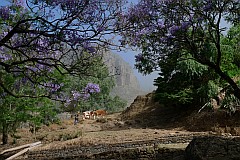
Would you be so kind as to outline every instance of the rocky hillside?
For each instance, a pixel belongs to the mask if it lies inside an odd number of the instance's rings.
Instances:
[[[110,75],[114,75],[115,77],[115,81],[116,85],[113,90],[112,93],[113,96],[117,95],[126,100],[127,100],[128,104],[128,106],[131,104],[138,94],[139,95],[145,94],[145,93],[141,88],[139,84],[138,80],[134,74],[133,71],[132,67],[126,62],[118,55],[110,52],[107,52],[104,57],[104,61],[107,65],[109,69]]]

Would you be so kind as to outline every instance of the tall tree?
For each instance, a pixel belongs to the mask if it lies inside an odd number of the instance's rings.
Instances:
[[[58,100],[62,100],[56,96],[58,90],[62,87],[61,82],[54,76],[56,71],[63,75],[67,74],[78,75],[88,75],[88,70],[89,66],[93,65],[91,60],[94,56],[99,54],[98,49],[104,47],[111,45],[111,34],[115,32],[113,25],[115,22],[115,17],[119,12],[121,8],[122,2],[113,0],[37,0],[3,0],[0,9],[0,26],[1,30],[0,35],[0,89],[5,92],[15,97],[46,97]],[[23,93],[25,94],[17,93],[12,91],[13,86],[8,86],[3,76],[6,74],[12,75],[16,80],[29,81],[33,85],[29,89],[31,94]],[[37,92],[39,87],[46,88],[45,92]],[[90,53],[86,56],[84,53]]]
[[[14,135],[17,131],[17,127],[18,129],[22,122],[26,123],[27,122],[32,124],[34,129],[38,126],[43,123],[47,123],[51,122],[51,118],[55,118],[54,117],[56,113],[53,101],[48,98],[44,97],[34,98],[26,97],[16,98],[5,92],[0,90],[0,104],[1,108],[0,117],[0,130],[3,144],[8,144],[8,138],[9,134]],[[5,81],[7,86],[14,86],[12,92],[19,94],[31,94],[32,88],[32,83],[28,81],[24,81],[16,79],[9,74],[5,74],[1,76]],[[38,92],[42,92],[40,91],[45,89],[43,88],[38,88]]]
[[[34,131],[36,130],[34,129],[44,123],[50,123],[52,117],[53,119],[56,113],[54,110],[53,103],[53,102],[47,98],[39,98],[35,99],[27,98],[16,98],[6,94],[1,94],[0,99],[1,110],[0,115],[0,131],[2,135],[2,141],[3,145],[8,143],[8,138],[9,134],[14,136],[18,129],[22,123],[27,123],[32,124]]]
[[[160,64],[169,57],[176,57],[177,61],[181,61],[187,59],[192,59],[198,63],[206,66],[218,75],[232,87],[234,95],[240,100],[240,89],[236,82],[232,79],[230,74],[224,70],[222,65],[223,61],[223,47],[221,43],[222,33],[228,28],[220,26],[222,22],[227,21],[232,25],[236,25],[239,24],[240,14],[240,2],[237,0],[199,0],[201,1],[191,0],[182,1],[174,0],[142,0],[136,5],[131,7],[126,14],[119,15],[119,19],[123,21],[117,24],[127,29],[122,32],[123,39],[121,41],[125,44],[129,44],[136,47],[140,47],[141,53],[136,58],[136,67],[142,73],[147,74],[157,70],[161,71]],[[168,74],[172,75],[179,68],[175,68]]]

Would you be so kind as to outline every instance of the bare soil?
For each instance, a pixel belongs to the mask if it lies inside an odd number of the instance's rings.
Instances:
[[[158,103],[152,102],[151,95],[137,97],[133,104],[121,113],[110,114],[103,118],[96,120],[81,120],[77,125],[73,125],[73,119],[63,121],[59,124],[52,124],[48,126],[43,126],[34,134],[31,133],[28,128],[18,129],[18,134],[17,132],[18,139],[10,138],[10,143],[7,145],[0,145],[0,152],[6,149],[25,144],[40,141],[44,144],[40,147],[36,148],[37,150],[42,149],[49,149],[66,147],[72,145],[94,145],[106,143],[120,143],[136,141],[151,140],[157,139],[163,137],[178,135],[184,135],[196,133],[209,133],[221,135],[225,134],[239,136],[240,134],[240,113],[238,112],[231,116],[231,117],[227,115],[226,111],[204,111],[198,114],[196,109],[188,108],[181,108],[170,106],[164,106]]]
[[[44,145],[37,149],[55,149],[64,147],[74,145],[80,144],[85,146],[110,143],[122,143],[127,142],[138,141],[153,140],[162,137],[187,134],[191,132],[185,130],[181,128],[163,129],[140,127],[139,121],[120,121],[120,113],[115,113],[108,115],[103,119],[93,120],[85,119],[87,120],[81,120],[77,125],[73,125],[73,119],[69,120],[65,120],[58,124],[52,124],[49,126],[43,126],[34,134],[31,133],[28,128],[18,129],[18,133],[15,135],[19,136],[19,139],[15,140],[10,136],[10,142],[8,145],[4,145],[0,146],[0,152],[8,148],[12,148],[21,145],[41,141]]]

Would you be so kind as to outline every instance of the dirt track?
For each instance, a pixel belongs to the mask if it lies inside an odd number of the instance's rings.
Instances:
[[[81,121],[77,125],[73,125],[73,119],[63,121],[60,125],[54,124],[48,126],[44,126],[35,134],[30,133],[28,129],[19,129],[17,135],[22,138],[18,139],[15,139],[16,144],[12,144],[13,140],[14,139],[10,138],[10,144],[5,146],[1,146],[0,151],[9,148],[20,145],[38,141],[41,141],[44,145],[38,149],[50,149],[82,144],[83,145],[91,145],[107,143],[120,143],[158,139],[163,137],[183,135],[190,135],[198,133],[200,134],[204,134],[208,133],[222,135],[222,134],[235,135],[240,135],[239,122],[240,117],[238,113],[230,118],[226,117],[224,112],[221,111],[217,112],[204,112],[197,114],[193,109],[185,110],[181,108],[169,107],[165,107],[157,103],[152,102],[151,98],[151,94],[137,97],[132,105],[127,108],[124,112],[107,115],[104,119],[96,120],[89,120]]]

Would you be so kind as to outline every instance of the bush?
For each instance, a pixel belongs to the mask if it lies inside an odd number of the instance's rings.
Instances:
[[[60,134],[58,140],[60,141],[64,141],[74,139],[79,137],[82,136],[82,131],[77,131],[77,132],[72,134],[70,133],[66,133]]]

